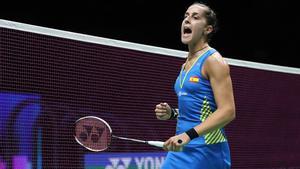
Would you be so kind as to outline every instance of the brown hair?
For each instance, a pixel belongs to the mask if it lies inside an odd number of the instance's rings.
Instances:
[[[202,2],[199,2],[197,1],[192,4],[189,6],[195,5],[199,5],[206,8],[207,9],[204,14],[205,17],[208,25],[211,25],[213,29],[213,31],[207,35],[207,40],[210,41],[213,35],[216,33],[217,29],[217,20],[216,13],[207,5]]]

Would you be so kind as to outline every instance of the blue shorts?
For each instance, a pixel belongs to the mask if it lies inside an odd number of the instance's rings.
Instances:
[[[223,143],[212,144],[208,145],[187,145],[184,147],[182,152],[168,152],[167,156],[163,164],[161,169],[181,169],[185,168],[190,169],[230,169],[231,165],[230,150],[227,142],[223,142]]]

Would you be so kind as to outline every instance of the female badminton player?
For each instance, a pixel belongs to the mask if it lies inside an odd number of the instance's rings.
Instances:
[[[216,28],[216,14],[209,6],[197,2],[189,6],[185,13],[181,28],[181,41],[188,46],[188,53],[187,58],[180,71],[174,86],[175,91],[178,97],[178,110],[170,107],[169,103],[161,103],[157,105],[155,109],[156,117],[161,120],[177,118],[176,135],[165,141],[164,145],[164,149],[169,151],[161,169],[180,169],[184,168],[193,169],[229,169],[231,166],[231,161],[229,145],[223,128],[235,118],[235,107],[234,98],[229,66],[220,53],[209,45],[209,41]]]

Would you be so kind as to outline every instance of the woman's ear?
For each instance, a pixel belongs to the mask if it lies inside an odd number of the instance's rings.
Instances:
[[[206,25],[205,32],[206,36],[207,35],[211,33],[212,31],[213,33],[213,29],[212,25],[208,25],[207,27]]]

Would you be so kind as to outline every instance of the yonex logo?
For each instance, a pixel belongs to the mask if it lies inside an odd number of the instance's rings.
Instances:
[[[178,94],[178,96],[184,96],[189,95],[185,92],[183,92],[179,91]]]
[[[131,158],[109,158],[109,162],[110,161],[112,165],[108,165],[104,168],[107,169],[126,169],[128,168],[131,161]]]
[[[90,139],[93,143],[97,143],[100,139],[101,135],[102,136],[104,129],[99,127],[95,127],[86,125],[83,125],[84,131],[81,132],[79,137],[81,140],[85,142],[86,141],[90,138]]]
[[[105,169],[126,169],[130,168],[145,169],[160,169],[162,164],[164,160],[164,157],[155,157],[148,156],[144,157],[136,157],[130,158],[132,157],[113,158],[109,158],[109,160],[111,164],[105,166]]]

